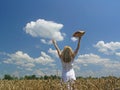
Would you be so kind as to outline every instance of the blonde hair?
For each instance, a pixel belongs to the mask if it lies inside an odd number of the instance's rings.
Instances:
[[[61,54],[62,60],[67,63],[71,61],[73,58],[73,52],[71,47],[67,46],[65,46]]]

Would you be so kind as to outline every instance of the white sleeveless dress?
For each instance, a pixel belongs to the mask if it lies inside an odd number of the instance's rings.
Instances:
[[[62,60],[61,59],[62,67],[62,81],[66,82],[74,80],[76,80],[75,73],[73,67],[73,59],[71,62],[67,63],[66,63]]]

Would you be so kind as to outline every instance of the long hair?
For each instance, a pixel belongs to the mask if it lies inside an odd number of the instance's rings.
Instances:
[[[61,54],[62,60],[67,63],[71,61],[73,58],[73,52],[71,47],[67,46],[65,46]]]

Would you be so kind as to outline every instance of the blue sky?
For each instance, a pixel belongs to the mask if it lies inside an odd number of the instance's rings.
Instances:
[[[78,30],[83,30],[87,33],[83,37],[81,41],[81,46],[78,54],[76,58],[75,57],[74,68],[77,76],[99,76],[97,77],[112,75],[116,76],[120,76],[120,46],[120,40],[119,36],[120,30],[120,0],[18,0],[20,1],[12,0],[13,1],[7,0],[0,0],[0,29],[1,33],[0,34],[0,78],[5,74],[20,76],[29,75],[34,74],[38,76],[45,75],[57,74],[61,75],[61,65],[55,49],[51,42],[52,38],[56,39],[57,42],[61,50],[62,50],[65,45],[68,45],[75,49],[78,41],[74,38],[72,36],[73,33]]]

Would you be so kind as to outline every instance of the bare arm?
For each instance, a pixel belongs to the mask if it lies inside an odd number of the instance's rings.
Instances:
[[[57,52],[60,58],[61,56],[61,52],[55,40],[52,40],[53,43],[55,48],[56,48]]]
[[[74,58],[76,56],[78,52],[80,47],[80,43],[81,37],[79,37],[77,47],[75,51],[74,52]]]

